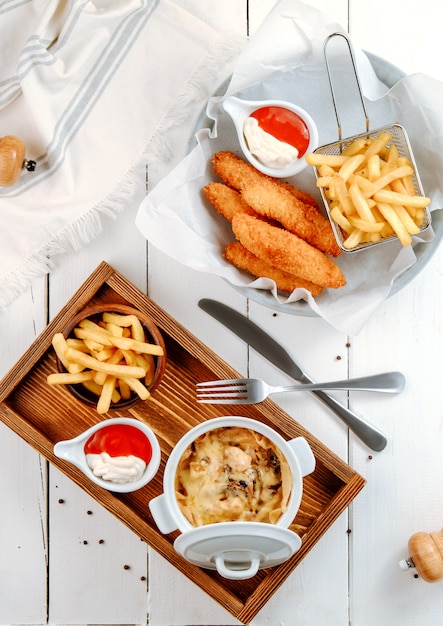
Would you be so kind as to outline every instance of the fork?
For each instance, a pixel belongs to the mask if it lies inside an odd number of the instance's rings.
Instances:
[[[402,391],[405,385],[405,377],[399,372],[388,372],[382,374],[332,382],[303,384],[284,386],[272,386],[260,379],[250,378],[208,381],[197,383],[197,399],[198,403],[221,404],[253,404],[260,403],[272,394],[286,392],[322,390],[361,390],[394,393],[398,393]]]

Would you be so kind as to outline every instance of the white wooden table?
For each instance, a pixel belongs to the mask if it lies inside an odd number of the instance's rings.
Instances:
[[[278,314],[246,299],[221,280],[193,272],[151,249],[134,226],[134,217],[145,192],[144,171],[140,172],[140,197],[115,220],[105,221],[103,235],[77,253],[58,256],[56,270],[38,280],[0,315],[0,376],[4,375],[102,259],[109,262],[236,369],[276,382],[282,376],[254,353],[249,358],[245,345],[196,307],[201,296],[222,300],[247,315],[281,341],[315,379],[334,379],[399,369],[408,379],[407,389],[398,396],[363,393],[350,394],[349,406],[384,431],[390,442],[382,453],[373,453],[346,431],[342,424],[309,394],[277,398],[282,407],[364,477],[368,484],[253,621],[253,625],[353,626],[429,626],[440,623],[443,612],[443,582],[430,584],[401,571],[397,562],[407,556],[407,538],[418,530],[437,531],[443,524],[443,498],[441,484],[443,472],[443,408],[441,404],[440,345],[443,340],[441,308],[443,249],[439,249],[419,277],[380,307],[358,336],[350,339],[317,318]],[[21,439],[0,423],[0,624],[76,624],[225,625],[239,622],[146,545],[62,474],[50,466]],[[310,0],[308,4],[326,11],[347,28],[357,45],[393,63],[408,73],[425,72],[443,81],[441,32],[443,5],[433,0],[371,0]],[[207,0],[199,6],[214,21],[240,32],[254,32],[274,4],[274,0]]]

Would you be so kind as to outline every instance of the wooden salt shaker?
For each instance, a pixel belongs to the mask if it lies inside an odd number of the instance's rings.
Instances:
[[[23,168],[29,171],[34,171],[36,166],[35,162],[26,160],[25,155],[26,148],[24,143],[20,138],[10,135],[0,138],[0,187],[4,187],[12,185],[17,181]]]
[[[419,576],[427,582],[436,582],[443,577],[443,530],[434,533],[418,532],[411,536],[408,542],[409,559],[400,561],[400,567],[405,570],[411,568],[415,568]]]

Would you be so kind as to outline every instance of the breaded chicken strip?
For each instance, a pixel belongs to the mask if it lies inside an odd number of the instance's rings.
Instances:
[[[212,158],[212,162],[214,171],[217,176],[228,185],[236,190],[241,191],[245,186],[263,178],[269,178],[261,173],[248,163],[230,151],[221,151],[214,154]]]
[[[287,272],[298,276],[323,287],[338,288],[345,285],[346,281],[339,267],[328,257],[320,251],[301,239],[296,235],[285,230],[271,225],[258,218],[244,214],[238,214],[233,217],[232,228],[237,239],[252,253],[273,266]]]
[[[277,179],[274,179],[284,188],[291,192],[295,197],[306,205],[313,207],[317,210],[320,215],[322,215],[318,210],[318,204],[314,197],[310,194],[286,182],[281,181]]]
[[[259,214],[243,200],[239,192],[223,183],[211,182],[204,188],[204,192],[208,200],[221,215],[230,222],[235,214],[242,213],[255,216],[267,221],[273,225],[280,226],[277,221]]]
[[[310,194],[279,180],[266,175],[260,172],[250,164],[239,157],[232,152],[228,151],[221,151],[213,155],[212,161],[214,170],[218,177],[231,187],[239,191],[248,185],[261,180],[271,180],[284,188],[291,187],[291,193],[301,201],[312,206],[317,207],[316,201]]]
[[[302,200],[305,206],[305,216],[316,226],[318,233],[318,238],[323,242],[322,246],[325,253],[336,257],[341,254],[341,250],[335,238],[329,219],[325,218],[319,209],[317,203],[313,204],[303,200],[298,193],[293,193],[296,188],[288,184],[283,187],[299,200]]]
[[[252,215],[258,215],[251,207],[250,208],[242,198],[239,192],[232,188],[222,183],[212,182],[204,187],[205,196],[218,212],[230,222],[235,214],[240,212]]]
[[[318,296],[324,289],[320,286],[288,273],[274,267],[256,256],[248,250],[237,240],[228,244],[225,249],[225,258],[238,268],[247,271],[255,277],[266,277],[274,280],[279,290],[290,293],[297,288],[304,288],[309,291],[314,296]]]
[[[297,235],[326,254],[337,256],[340,251],[329,221],[321,215],[319,211],[312,206],[306,205],[296,198],[290,191],[276,184],[271,180],[261,180],[246,186],[242,189],[242,196],[246,203],[263,216],[277,220],[288,230]]]

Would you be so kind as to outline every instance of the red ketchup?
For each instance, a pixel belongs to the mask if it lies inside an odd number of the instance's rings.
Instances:
[[[303,119],[293,112],[285,108],[277,106],[267,106],[256,110],[251,114],[258,122],[261,129],[281,141],[291,145],[297,149],[300,157],[304,155],[308,147],[310,138],[309,130]]]
[[[121,424],[104,427],[97,431],[89,438],[85,444],[84,449],[85,454],[100,454],[104,452],[108,453],[111,457],[126,456],[132,455],[143,460],[147,465],[151,459],[152,455],[152,448],[148,439],[139,429],[129,425]]]

